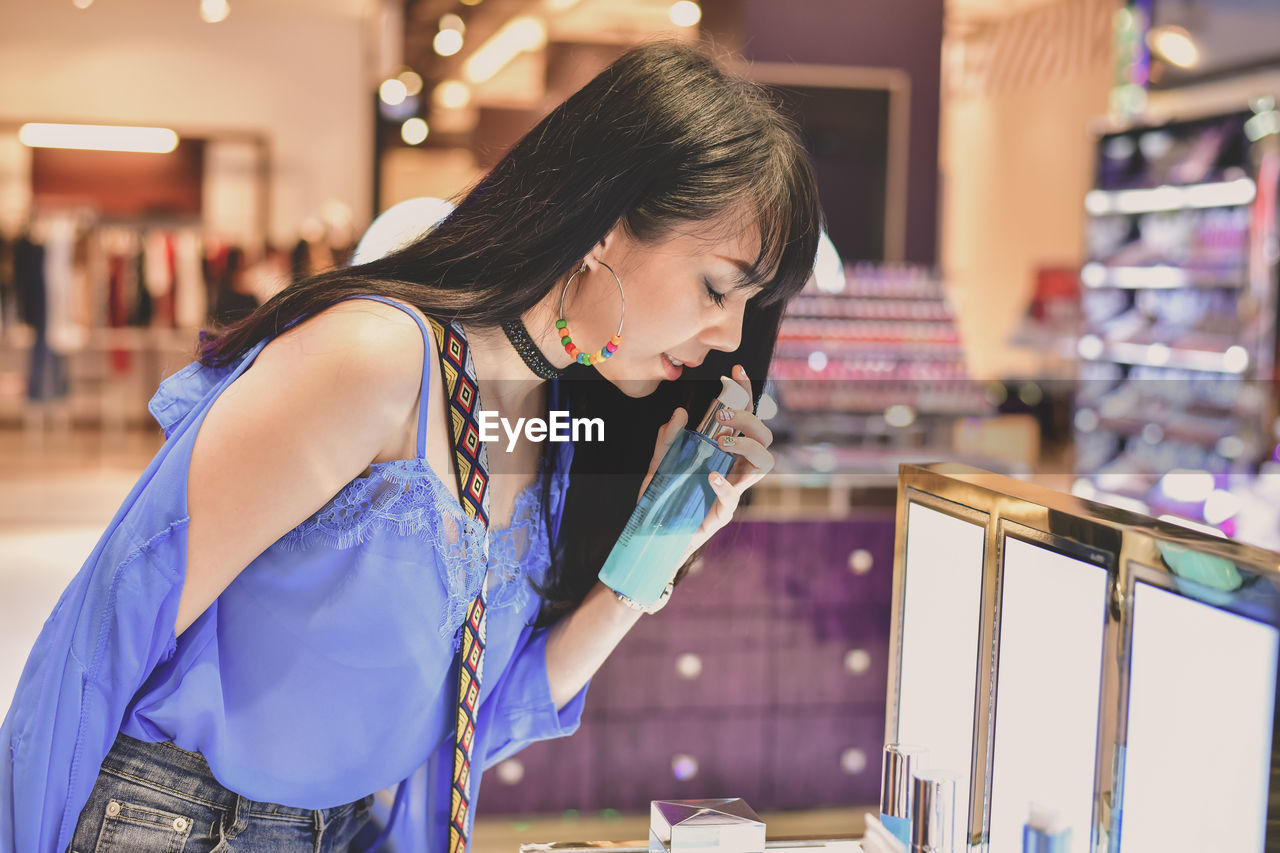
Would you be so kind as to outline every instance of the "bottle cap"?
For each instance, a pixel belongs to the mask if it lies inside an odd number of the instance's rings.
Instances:
[[[746,389],[728,377],[721,376],[722,389],[716,400],[712,403],[696,431],[715,442],[722,434],[733,434],[735,430],[732,426],[718,422],[717,413],[723,409],[746,410],[750,408],[751,398]]]
[[[911,853],[954,853],[955,831],[955,780],[952,776],[931,771],[917,771],[913,783],[912,842]]]
[[[881,794],[881,813],[888,816],[907,819],[911,813],[912,782],[914,763],[926,753],[922,748],[899,744],[888,744],[884,747]]]
[[[1070,847],[1071,831],[1065,820],[1065,816],[1053,808],[1042,803],[1034,801],[1030,803],[1028,820],[1023,829],[1023,853],[1067,853]]]

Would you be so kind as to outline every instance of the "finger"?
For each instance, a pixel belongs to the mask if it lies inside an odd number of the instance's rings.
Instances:
[[[768,468],[758,468],[744,458],[738,460],[730,470],[727,476],[731,484],[743,491],[753,486],[767,475],[772,468],[774,461],[771,455]]]
[[[729,521],[739,505],[742,490],[731,483],[728,479],[716,472],[711,472],[708,478],[712,488],[717,497],[710,510],[707,521],[712,521],[715,525],[714,530],[717,530]]]
[[[731,377],[741,386],[747,391],[750,400],[754,402],[755,398],[752,392],[752,387],[751,382],[744,368],[740,365],[735,365],[731,372]]]
[[[745,435],[756,440],[764,447],[770,446],[774,438],[770,429],[754,414],[749,411],[724,408],[717,413],[717,420],[722,423],[731,426]]]
[[[741,491],[723,476],[713,471],[708,474],[708,482],[716,497],[706,517],[695,533],[681,561],[682,563],[715,533],[730,521],[739,503]]]
[[[730,472],[729,477],[730,483],[742,491],[749,489],[761,480],[769,473],[769,469],[759,469],[744,460],[740,460]]]
[[[682,408],[677,408],[668,422],[659,430],[655,443],[655,449],[637,498],[643,495],[654,475],[662,459],[670,448],[686,424],[688,418],[686,410]]]
[[[750,467],[741,473],[744,479],[749,479],[753,483],[762,477],[771,470],[774,464],[774,458],[767,448],[754,439],[747,436],[725,436],[719,439],[718,443],[721,449],[737,456],[746,461]]]
[[[737,487],[728,479],[714,470],[708,474],[708,482],[716,498],[681,559],[682,564],[701,547],[719,530],[728,524],[738,507],[743,489]]]

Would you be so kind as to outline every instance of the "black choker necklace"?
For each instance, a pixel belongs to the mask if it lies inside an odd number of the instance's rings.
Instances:
[[[518,320],[502,323],[502,328],[509,341],[531,371],[537,376],[543,379],[557,379],[563,375],[563,371],[552,364],[545,356],[529,335],[522,321]]]

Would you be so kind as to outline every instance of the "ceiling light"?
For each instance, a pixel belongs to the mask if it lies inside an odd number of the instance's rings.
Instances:
[[[1200,52],[1188,31],[1181,27],[1169,25],[1154,28],[1148,33],[1147,42],[1152,51],[1171,64],[1184,69],[1192,68],[1199,64]]]
[[[540,19],[529,16],[519,16],[509,21],[468,58],[464,66],[464,74],[472,83],[482,83],[492,78],[513,59],[522,52],[538,50],[545,46],[547,34],[545,25]]]
[[[407,69],[399,74],[396,79],[405,86],[406,96],[415,96],[420,93],[423,87],[423,80],[421,76],[412,70]]]
[[[380,85],[379,92],[380,99],[386,104],[390,106],[396,106],[404,102],[407,96],[407,89],[404,83],[397,78],[391,78],[386,80]]]
[[[702,13],[699,4],[690,0],[679,0],[673,3],[668,12],[669,18],[675,26],[686,27],[695,26],[700,21]]]
[[[228,17],[230,10],[227,0],[201,0],[200,7],[200,16],[205,22],[213,24],[223,21]]]
[[[446,109],[460,109],[465,107],[471,102],[471,89],[463,82],[456,80],[446,80],[439,84],[433,92],[433,100],[436,105]]]
[[[449,13],[442,16],[438,23],[438,30],[453,30],[465,35],[466,28],[465,23],[461,17],[453,13]]]
[[[142,153],[169,153],[177,147],[179,140],[177,133],[166,128],[144,127],[27,123],[19,129],[19,141],[29,147],[114,151]]]
[[[401,136],[404,142],[410,145],[417,145],[424,141],[428,136],[429,130],[427,123],[421,118],[415,117],[407,120],[402,124],[401,131]]]
[[[83,10],[88,8],[92,4],[93,0],[73,0],[73,4],[79,9]]]
[[[438,32],[434,38],[433,45],[435,52],[442,56],[451,56],[459,52],[463,44],[463,35],[456,30],[446,29]]]

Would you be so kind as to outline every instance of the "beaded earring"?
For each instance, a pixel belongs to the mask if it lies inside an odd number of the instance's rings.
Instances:
[[[617,283],[622,301],[622,311],[617,331],[601,349],[593,353],[584,352],[574,343],[564,315],[564,300],[569,286],[576,277],[587,269],[585,262],[568,278],[561,295],[559,317],[555,324],[560,336],[560,340],[566,351],[579,363],[585,365],[595,365],[609,358],[618,350],[621,340],[621,332],[625,315],[625,296],[622,284],[615,271],[601,260],[600,265],[611,273]]]

